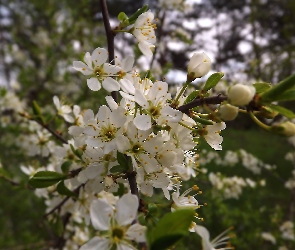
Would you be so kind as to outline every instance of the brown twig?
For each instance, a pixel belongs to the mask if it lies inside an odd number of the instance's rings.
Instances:
[[[59,204],[58,204],[43,216],[43,218],[45,218],[57,210],[59,210],[66,202],[67,201],[72,197],[70,196],[65,197]],[[84,184],[82,184],[76,188],[73,192],[77,194],[78,194],[80,189]]]
[[[107,7],[106,0],[100,0],[101,9],[103,18],[104,25],[106,33],[107,39],[108,48],[109,58],[109,62],[112,64],[114,64],[114,38],[116,34],[113,31],[110,24],[109,19],[108,9]],[[118,101],[118,92],[116,91],[112,91],[111,94],[113,98],[117,103]]]
[[[227,96],[223,96],[220,94],[216,96],[202,98],[198,98],[188,103],[177,108],[177,109],[183,113],[188,114],[189,114],[189,110],[195,107],[204,105],[215,104],[219,104],[226,100],[227,100]]]
[[[65,144],[68,144],[68,141],[65,139],[59,134],[52,129],[47,125],[46,125],[39,123],[40,125],[52,134],[52,135]]]

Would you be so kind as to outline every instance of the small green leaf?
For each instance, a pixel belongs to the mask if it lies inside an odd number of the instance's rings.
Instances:
[[[271,88],[272,85],[270,83],[262,82],[260,83],[256,83],[252,85],[255,87],[257,95],[258,94],[262,93],[264,92]]]
[[[195,121],[204,125],[213,125],[214,123],[210,120],[205,119],[195,116],[190,117]]]
[[[207,80],[203,89],[204,91],[208,91],[209,90],[216,86],[221,79],[224,75],[225,74],[221,72],[217,72],[213,74],[212,74]]]
[[[127,171],[128,170],[128,166],[126,169],[126,166],[118,165],[115,166],[110,169],[111,174],[112,173],[123,173]]]
[[[276,85],[264,92],[260,95],[261,100],[264,102],[270,102],[275,100],[286,91],[294,87],[295,85],[295,74],[292,75],[286,78],[282,81],[280,82]]]
[[[275,101],[290,101],[295,100],[295,90],[294,88],[289,90],[288,90],[279,96],[275,98]]]
[[[40,107],[36,101],[33,101],[32,105],[33,113],[37,116],[41,116],[42,114],[41,108]]]
[[[112,193],[116,196],[120,196],[119,197],[123,196],[124,193],[125,195],[125,187],[123,183],[118,183],[119,187],[117,191],[117,192]]]
[[[67,176],[66,175],[51,171],[39,171],[41,172],[37,172],[33,177],[32,176],[28,182],[29,185],[35,188],[43,188],[51,186],[57,183],[62,180],[66,179]]]
[[[61,166],[61,170],[64,172],[62,173],[68,173],[70,167],[72,163],[72,161],[68,161],[64,162]]]
[[[118,15],[118,20],[121,22],[123,22],[128,19],[128,15],[127,17],[126,13],[122,12],[121,11]]]
[[[73,145],[71,144],[70,143],[70,147],[72,151],[77,157],[81,159],[82,155],[83,155],[83,151],[80,149],[75,149]]]
[[[185,101],[184,100],[184,104],[190,103],[192,101],[197,98],[199,94],[199,90],[196,90],[194,91],[188,95]]]
[[[127,167],[125,168],[128,169],[128,162],[127,158],[124,154],[119,152],[118,150],[117,152],[117,160],[119,164],[123,167]]]
[[[175,233],[177,234],[172,234],[165,236],[164,236],[159,239],[155,240],[155,241],[152,245],[150,249],[153,250],[166,249],[172,246],[178,242],[176,241],[178,241],[186,235],[183,233]]]
[[[40,107],[35,100],[34,102],[33,100],[32,106],[33,112],[36,117],[36,121],[38,121],[42,123],[40,124],[45,124],[45,121],[43,115],[42,117],[42,112]]]
[[[149,241],[150,245],[150,249],[154,250],[159,249],[164,249],[169,247],[176,243],[180,239],[184,236],[189,233],[189,228],[194,218],[195,211],[191,209],[182,209],[174,212],[166,214],[163,218],[160,219],[156,226],[156,227],[149,229],[147,234]]]
[[[143,7],[137,10],[134,14],[129,17],[129,24],[131,24],[135,23],[136,19],[137,21],[138,16],[147,11],[149,7],[147,6],[149,5],[144,5]]]
[[[270,104],[272,105],[268,105],[268,107],[275,111],[276,111],[282,115],[290,119],[291,119],[295,118],[295,114],[290,110],[278,105],[276,105]]]
[[[57,189],[56,189],[59,194],[73,197],[77,197],[78,195],[70,190],[65,186],[64,181],[60,181],[57,186]]]

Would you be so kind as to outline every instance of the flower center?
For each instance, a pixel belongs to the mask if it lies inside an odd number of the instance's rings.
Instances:
[[[160,111],[157,107],[153,106],[149,108],[149,110],[150,114],[154,117],[158,117],[160,115]]]
[[[120,228],[114,228],[112,231],[112,238],[121,240],[122,238],[123,240],[124,235],[124,231]]]
[[[136,154],[140,152],[142,150],[142,146],[138,144],[135,144],[132,148],[132,152]]]
[[[115,138],[116,130],[115,130],[111,127],[102,127],[101,130],[100,136],[104,138],[106,142],[107,141],[110,141]]]
[[[94,73],[96,76],[96,77],[100,78],[105,75],[105,73],[102,67],[96,66],[94,69]]]

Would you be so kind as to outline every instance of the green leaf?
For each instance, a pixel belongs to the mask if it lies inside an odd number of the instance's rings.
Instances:
[[[118,20],[121,22],[123,22],[128,19],[128,15],[127,17],[126,13],[122,12],[121,11],[118,15]]]
[[[197,98],[199,94],[199,90],[196,90],[194,91],[188,95],[185,101],[184,100],[184,104],[190,103],[192,101]]]
[[[126,166],[118,165],[115,166],[110,169],[111,174],[112,173],[123,173],[127,171],[128,169],[128,165],[126,169]]]
[[[119,197],[123,196],[124,193],[125,195],[125,187],[123,183],[118,183],[119,187],[117,191],[117,192],[112,193],[116,196],[120,196]]]
[[[144,5],[143,7],[137,10],[134,14],[129,17],[129,24],[131,24],[135,23],[136,19],[137,21],[138,16],[147,11],[149,7],[147,6],[149,5]]]
[[[77,157],[81,159],[82,155],[83,155],[83,151],[81,149],[77,149],[77,151],[71,143],[70,146],[70,147],[72,151]]]
[[[28,182],[29,185],[35,188],[43,188],[51,186],[57,183],[62,180],[66,179],[67,176],[66,175],[51,171],[39,171],[41,172],[37,172]]]
[[[270,83],[262,82],[260,83],[256,83],[252,85],[255,87],[257,95],[258,94],[262,93],[264,92],[271,88],[272,85]]]
[[[147,234],[150,245],[150,250],[164,249],[169,247],[176,243],[180,239],[184,236],[190,232],[188,230],[194,218],[195,211],[191,209],[182,209],[174,212],[166,214],[163,218],[160,219],[156,226],[156,227],[149,229]]]
[[[33,100],[32,106],[33,112],[36,117],[36,120],[42,123],[43,124],[45,124],[45,121],[43,115],[42,117],[42,112],[40,107],[35,100],[34,102]]]
[[[33,113],[37,116],[41,116],[42,114],[41,108],[40,107],[36,101],[33,101],[32,105]]]
[[[203,88],[204,91],[207,91],[211,89],[216,86],[221,79],[224,75],[225,74],[221,72],[217,72],[213,74],[207,79],[207,80],[204,87]]]
[[[62,173],[68,173],[70,167],[72,163],[72,161],[68,161],[64,162],[61,166],[61,170],[64,172]]]
[[[295,100],[295,89],[292,89],[288,90],[276,98],[275,97],[275,101],[290,101]]]
[[[278,105],[276,105],[270,104],[272,105],[268,105],[268,107],[275,111],[276,111],[282,115],[290,119],[291,119],[295,118],[295,114],[290,110]]]
[[[213,125],[214,123],[210,120],[205,119],[195,116],[190,117],[195,121],[204,125]]]
[[[117,151],[117,160],[120,165],[125,168],[128,169],[128,162],[127,158],[124,154]]]
[[[77,197],[78,195],[70,190],[65,186],[64,181],[60,181],[57,186],[57,191],[59,194],[73,197]]]
[[[290,89],[295,86],[295,74],[288,77],[279,83],[261,94],[260,97],[263,102],[270,102],[275,100],[286,91]]]
[[[159,239],[155,240],[155,241],[151,247],[150,249],[153,250],[166,249],[172,246],[177,243],[180,239],[184,237],[186,235],[183,233],[175,233],[177,234],[172,234],[165,236],[164,236]]]

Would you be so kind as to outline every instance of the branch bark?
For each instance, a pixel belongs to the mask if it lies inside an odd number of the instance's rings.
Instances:
[[[106,32],[108,49],[109,57],[109,62],[112,64],[114,64],[114,38],[116,34],[113,31],[110,24],[109,20],[109,16],[106,0],[100,0],[101,9],[102,13],[105,30]],[[116,102],[118,103],[118,92],[116,91],[112,92],[111,91],[111,95]]]
[[[188,115],[189,114],[189,110],[195,107],[204,105],[215,104],[219,104],[226,100],[227,100],[227,96],[223,96],[220,94],[216,96],[202,98],[198,98],[189,103],[188,103],[177,108],[180,111]]]

